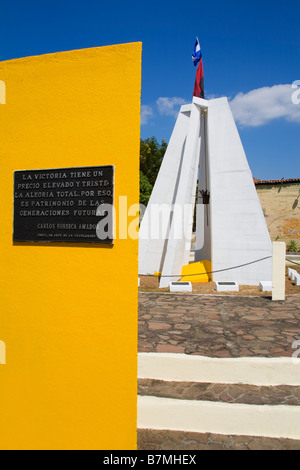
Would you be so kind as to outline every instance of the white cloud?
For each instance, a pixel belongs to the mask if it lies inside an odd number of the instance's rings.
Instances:
[[[153,114],[153,110],[152,110],[151,106],[147,105],[141,105],[141,114],[140,118],[141,122],[141,125],[144,125],[148,123],[149,119]]]
[[[300,105],[294,104],[292,99],[295,92],[291,85],[288,84],[284,85],[275,85],[271,87],[265,87],[253,90],[245,94],[241,93],[238,94],[229,102],[234,116],[237,123],[245,127],[252,127],[264,125],[273,120],[279,118],[283,118],[289,121],[300,123]]]
[[[179,110],[182,105],[187,103],[187,102],[184,98],[176,97],[161,97],[157,99],[156,103],[160,114],[170,116],[177,117]]]

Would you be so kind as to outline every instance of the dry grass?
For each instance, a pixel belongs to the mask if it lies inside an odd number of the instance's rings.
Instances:
[[[214,287],[213,281],[208,283],[192,283],[192,287],[193,289],[192,294],[197,294],[224,295],[247,296],[266,296],[271,295],[271,292],[261,292],[258,286],[247,286],[239,285],[239,292],[217,292]],[[169,292],[169,288],[159,289],[159,278],[150,276],[141,276],[140,279],[140,284],[139,291],[146,292]],[[286,276],[286,295],[300,294],[300,286],[295,286],[293,282]],[[293,265],[293,269],[300,273],[300,266]]]

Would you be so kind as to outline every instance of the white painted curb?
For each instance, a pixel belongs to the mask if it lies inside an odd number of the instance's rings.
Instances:
[[[300,439],[300,406],[270,405],[258,405],[226,404],[214,402],[182,400],[144,396],[138,396],[138,420],[137,425],[138,429],[172,430],[177,431],[221,434],[230,435],[264,436],[264,437],[281,438]]]
[[[300,386],[300,358],[262,358],[258,357],[252,358],[213,358],[180,354],[154,353],[138,353],[138,378],[146,378],[169,381],[187,382],[237,384],[238,383],[262,386],[289,385]],[[294,352],[291,348],[291,357]]]

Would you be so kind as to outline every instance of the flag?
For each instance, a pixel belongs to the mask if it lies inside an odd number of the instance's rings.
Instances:
[[[196,40],[192,56],[192,59],[195,67],[198,64],[202,57],[202,54],[200,44],[198,38],[196,38]]]
[[[194,87],[193,96],[201,98],[205,99],[204,98],[204,78],[203,65],[202,54],[200,44],[198,38],[196,38],[196,40],[192,56],[192,59],[195,67],[196,66],[198,65],[196,72],[195,84]]]

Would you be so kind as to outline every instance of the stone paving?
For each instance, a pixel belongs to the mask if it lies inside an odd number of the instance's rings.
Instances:
[[[240,436],[220,435],[208,433],[189,433],[178,431],[168,431],[146,430],[142,429],[138,431],[138,450],[157,450],[161,451],[166,450],[300,450],[300,442],[296,440],[280,438],[273,438],[249,436]]]
[[[300,406],[300,387],[284,385],[276,386],[258,386],[246,384],[230,384],[208,383],[178,382],[172,382],[150,379],[138,379],[138,394],[166,398],[190,400],[199,400],[229,403],[251,404],[260,405],[289,405]]]
[[[300,295],[288,295],[284,301],[273,302],[269,297],[257,297],[235,296],[147,293],[139,292],[139,352],[155,352],[180,353],[222,358],[235,357],[291,357],[296,351],[295,342],[300,340]],[[151,395],[178,399],[201,400],[262,405],[300,405],[300,387],[290,386],[265,387],[243,384],[224,384],[167,382],[149,379],[138,379],[139,395]],[[145,450],[300,450],[300,440],[270,438],[259,436],[234,436],[164,430],[138,429],[138,449]]]
[[[257,297],[217,296],[151,293],[139,292],[139,352],[183,353],[185,354],[224,358],[229,357],[291,357],[295,351],[295,341],[300,340],[300,295],[287,296],[284,301],[273,301],[268,297]]]

